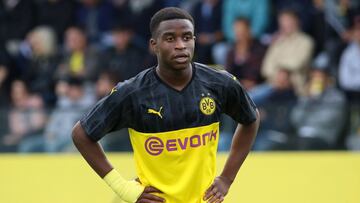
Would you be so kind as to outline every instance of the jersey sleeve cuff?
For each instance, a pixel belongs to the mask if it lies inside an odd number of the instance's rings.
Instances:
[[[87,123],[86,125],[86,120],[85,122],[82,118],[80,121],[80,123],[84,130],[87,137],[93,141],[96,142],[100,140],[101,136],[96,136],[95,134],[91,133],[90,128],[89,130]]]

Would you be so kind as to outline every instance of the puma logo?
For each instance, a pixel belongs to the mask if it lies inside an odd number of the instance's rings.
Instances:
[[[110,93],[110,95],[114,93],[115,92],[117,92],[116,86],[114,87],[113,87]]]
[[[162,105],[159,110],[160,111],[157,111],[153,109],[149,108],[147,112],[147,113],[152,114],[158,115],[161,119],[163,118],[161,112],[163,108]]]

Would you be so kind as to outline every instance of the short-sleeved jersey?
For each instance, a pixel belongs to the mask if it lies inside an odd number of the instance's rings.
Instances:
[[[154,186],[164,193],[159,195],[164,197],[168,203],[201,203],[204,193],[215,177],[216,154],[219,137],[219,123],[221,114],[226,113],[239,123],[246,125],[256,121],[255,109],[256,107],[235,77],[224,71],[215,70],[202,64],[192,63],[193,72],[192,79],[185,88],[179,91],[169,86],[158,77],[155,67],[146,70],[129,80],[118,84],[108,96],[99,101],[96,105],[80,122],[86,133],[92,140],[96,141],[102,138],[107,133],[128,127],[135,158],[137,174],[142,184]]]

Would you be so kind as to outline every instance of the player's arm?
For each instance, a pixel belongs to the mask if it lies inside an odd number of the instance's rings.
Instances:
[[[260,116],[258,110],[252,105],[252,101],[241,87],[237,85],[236,91],[235,98],[233,92],[230,101],[235,101],[240,98],[244,98],[246,108],[242,108],[241,105],[229,105],[234,110],[231,112],[237,112],[234,114],[230,112],[233,118],[240,117],[239,115],[250,115],[243,123],[238,125],[234,134],[229,155],[223,170],[220,176],[216,177],[213,183],[207,190],[204,196],[204,200],[210,203],[217,202],[222,202],[228,192],[230,187],[234,180],[242,164],[248,155],[254,140],[256,136],[260,121]],[[254,112],[254,121],[249,123],[247,122],[252,117],[250,112]],[[239,104],[242,102],[234,102]]]
[[[222,172],[220,176],[225,178],[233,182],[236,176],[236,175],[251,149],[253,143],[256,136],[260,121],[260,116],[258,110],[256,110],[256,119],[253,123],[246,125],[241,125],[239,124],[234,134],[231,147],[229,156]]]
[[[110,164],[105,155],[102,148],[98,143],[91,140],[86,134],[83,128],[80,123],[81,122],[77,122],[73,129],[72,136],[73,141],[76,147],[87,162],[100,177],[103,178],[113,169],[112,165]]]
[[[210,187],[205,193],[204,200],[208,200],[208,202],[222,202],[237,174],[242,164],[246,158],[252,146],[254,140],[256,136],[259,125],[260,119],[259,113],[256,109],[256,120],[250,124],[244,125],[238,125],[233,137],[232,143],[229,155],[221,175],[216,178],[213,183]]]
[[[79,122],[77,122],[73,129],[72,136],[73,141],[76,147],[87,162],[93,169],[117,194],[123,200],[127,202],[136,202],[140,203],[144,202],[155,203],[163,202],[163,198],[158,197],[150,193],[155,192],[160,193],[162,192],[152,186],[144,187],[137,181],[128,181],[121,177],[121,176],[112,166],[108,160],[100,144],[92,140],[87,136],[85,131]]]

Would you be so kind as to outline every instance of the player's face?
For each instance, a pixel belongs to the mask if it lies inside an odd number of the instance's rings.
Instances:
[[[153,50],[156,54],[158,59],[159,66],[163,66],[165,68],[169,68],[179,70],[185,69],[190,67],[190,63],[192,59],[194,51],[195,43],[194,31],[194,27],[190,20],[182,19],[175,19],[161,22],[154,37],[150,41]]]

